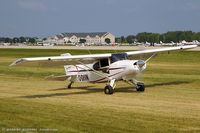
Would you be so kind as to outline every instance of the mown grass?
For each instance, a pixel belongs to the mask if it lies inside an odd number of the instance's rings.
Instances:
[[[34,128],[38,130],[42,128],[57,129],[57,131],[49,131],[62,133],[71,132],[158,132],[200,132],[200,75],[200,52],[191,52],[187,51],[166,53],[160,54],[151,60],[149,63],[143,79],[146,84],[146,91],[143,93],[136,92],[133,87],[123,82],[117,82],[116,92],[113,96],[104,95],[103,90],[105,84],[76,83],[72,89],[65,89],[66,82],[46,81],[42,77],[52,74],[63,74],[63,68],[59,66],[51,68],[35,66],[22,66],[9,68],[8,65],[14,60],[19,57],[29,57],[38,56],[57,55],[69,52],[65,50],[43,50],[9,49],[0,49],[0,131],[4,133],[6,129],[13,128]],[[71,50],[70,52],[74,54],[88,53],[87,51]],[[108,52],[110,51],[91,51],[93,53]]]

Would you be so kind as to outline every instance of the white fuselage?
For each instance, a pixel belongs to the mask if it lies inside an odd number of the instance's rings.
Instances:
[[[78,65],[68,65],[64,66],[66,73],[67,76],[72,77],[74,78],[76,82],[94,82],[92,83],[104,82],[109,81],[113,79],[118,80],[130,80],[134,78],[135,78],[136,75],[140,73],[146,69],[146,64],[144,61],[140,60],[121,60],[110,64],[110,65],[105,67],[101,67],[97,70],[94,70],[94,67],[93,67],[95,63],[91,64],[87,64],[83,65],[82,64]]]

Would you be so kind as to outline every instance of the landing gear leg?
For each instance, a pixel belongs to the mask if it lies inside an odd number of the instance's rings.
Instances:
[[[72,76],[68,78],[68,82],[69,80],[70,82],[67,87],[69,89],[70,89],[72,85],[76,80],[76,76]]]
[[[110,81],[110,83],[105,86],[104,91],[105,94],[109,94],[110,95],[114,93],[114,89],[116,85],[115,84],[115,79],[114,79]]]
[[[75,82],[71,81],[67,87],[69,90],[71,87],[71,85]]]

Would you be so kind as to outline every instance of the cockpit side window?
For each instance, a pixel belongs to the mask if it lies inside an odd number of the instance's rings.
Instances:
[[[98,62],[94,63],[93,68],[94,70],[98,70],[105,67],[108,67],[110,63],[110,59],[108,58],[103,58],[105,59],[100,59]]]

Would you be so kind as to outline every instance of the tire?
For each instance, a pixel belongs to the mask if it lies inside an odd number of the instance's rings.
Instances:
[[[105,94],[109,94],[109,95],[113,94],[114,90],[112,86],[108,85],[106,87],[105,85],[104,92]]]
[[[144,92],[145,91],[145,87],[144,83],[137,83],[137,85],[136,90],[140,92]]]

